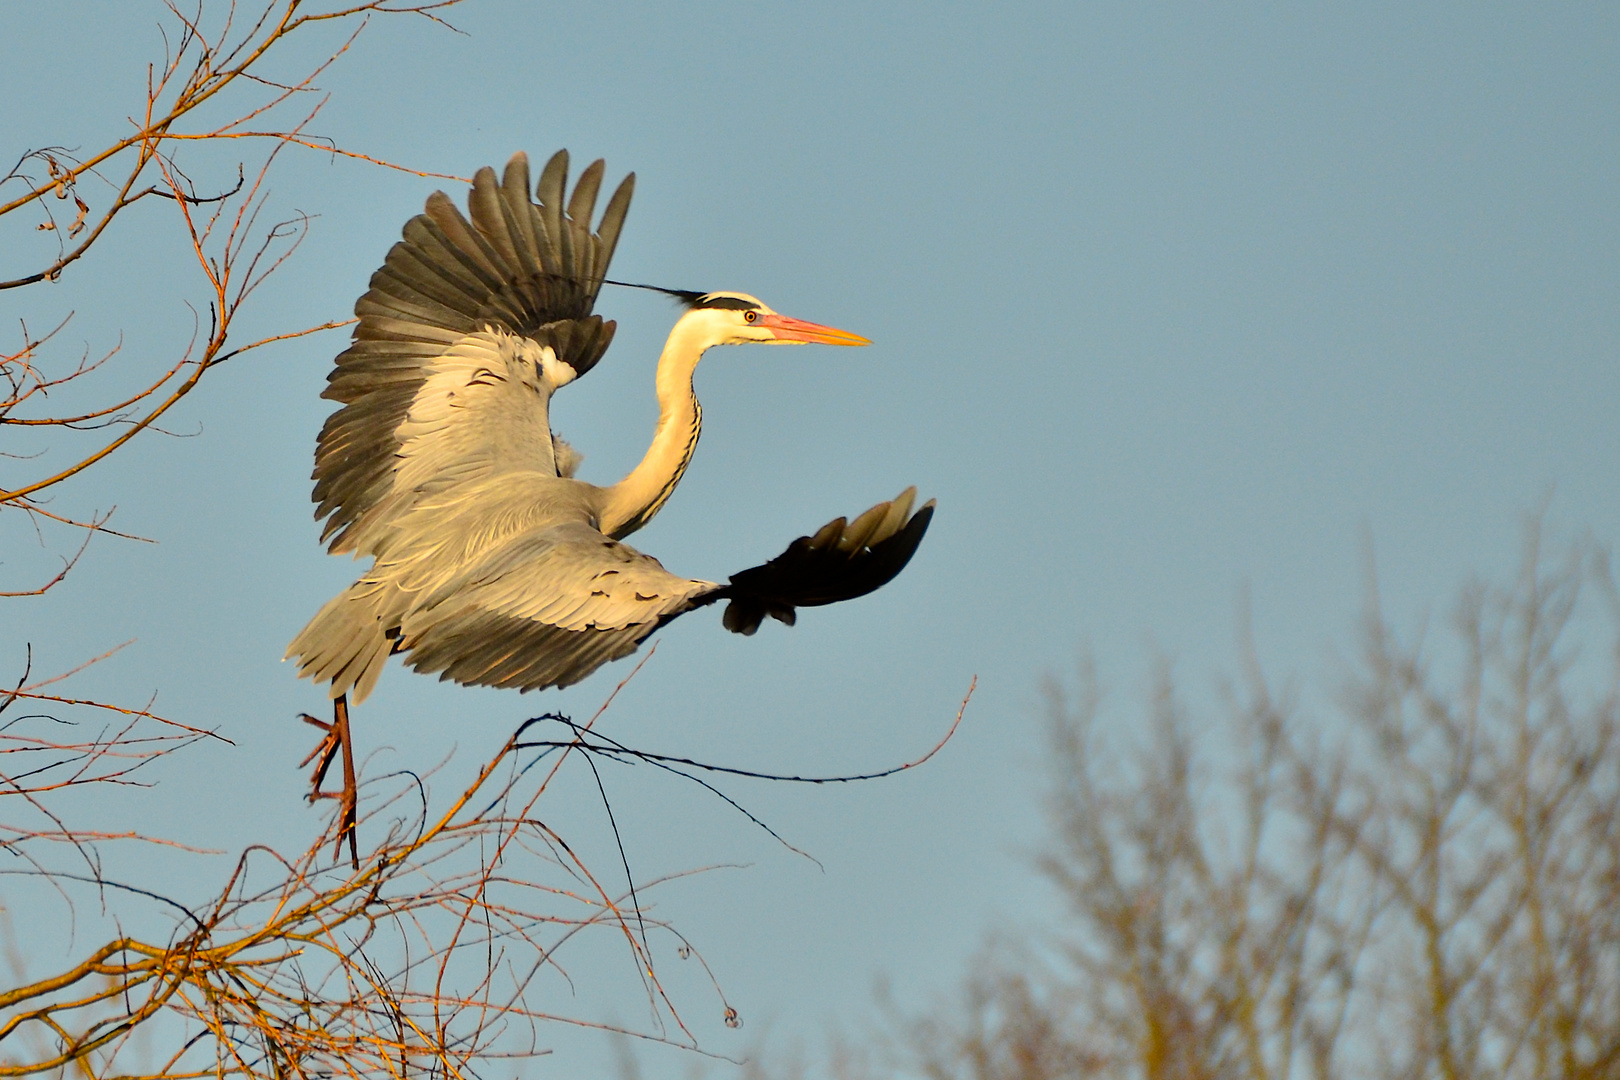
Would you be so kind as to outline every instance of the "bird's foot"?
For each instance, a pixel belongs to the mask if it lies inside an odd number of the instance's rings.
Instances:
[[[319,719],[307,713],[300,713],[301,720],[325,732],[323,739],[299,764],[299,768],[305,768],[319,756],[320,761],[312,775],[310,792],[307,798],[312,802],[319,798],[337,797],[330,793],[321,792],[320,788],[327,772],[342,746],[342,739],[334,724]]]
[[[336,799],[340,801],[338,830],[334,848],[334,857],[340,857],[344,839],[348,840],[352,864],[358,871],[359,863],[357,845],[357,787],[349,729],[346,697],[334,699],[334,719],[330,724],[307,714],[300,714],[300,718],[324,732],[323,740],[299,763],[302,768],[319,759],[311,778],[311,789],[306,797],[312,802],[321,799]],[[330,792],[320,789],[328,770],[341,751],[343,759],[344,786],[340,792]]]

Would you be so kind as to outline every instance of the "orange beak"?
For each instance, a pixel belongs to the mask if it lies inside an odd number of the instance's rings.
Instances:
[[[831,327],[776,314],[761,314],[754,325],[770,329],[778,340],[848,346],[862,346],[870,344],[869,338]]]

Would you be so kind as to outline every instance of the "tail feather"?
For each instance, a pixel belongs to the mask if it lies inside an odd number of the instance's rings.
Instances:
[[[386,634],[384,598],[388,591],[357,582],[326,603],[288,646],[285,659],[297,658],[299,677],[329,683],[328,694],[333,699],[347,693],[352,704],[358,704],[370,694],[393,648],[394,640]]]

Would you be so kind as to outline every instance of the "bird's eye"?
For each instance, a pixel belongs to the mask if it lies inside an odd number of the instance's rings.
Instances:
[[[758,314],[755,310],[746,310],[744,313],[745,322],[752,323],[756,321]]]

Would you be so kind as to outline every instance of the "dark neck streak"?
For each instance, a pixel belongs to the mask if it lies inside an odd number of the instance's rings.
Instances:
[[[659,362],[656,379],[660,413],[652,442],[642,461],[620,482],[602,490],[598,525],[605,534],[619,540],[647,524],[669,498],[692,459],[701,431],[702,410],[692,385],[692,376],[703,352],[711,342],[693,322],[683,319],[672,331]]]
[[[694,394],[691,399],[692,415],[688,434],[671,474],[664,485],[657,493],[628,532],[643,526],[659,511],[677,487],[693,456],[701,434],[702,412],[701,406]]]

